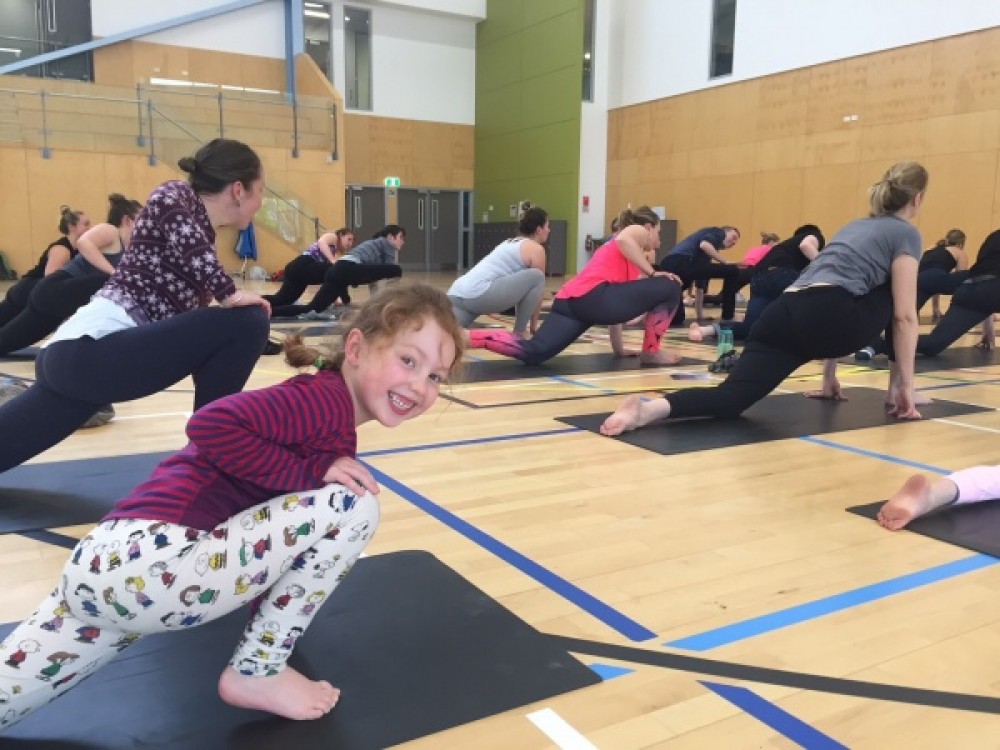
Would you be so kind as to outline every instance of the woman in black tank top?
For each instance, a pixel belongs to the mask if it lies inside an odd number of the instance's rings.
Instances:
[[[996,346],[993,328],[993,314],[1000,311],[1000,230],[995,230],[984,241],[976,261],[968,271],[967,277],[954,292],[951,305],[930,334],[919,336],[917,350],[921,354],[932,356],[939,354],[980,322],[984,323],[983,338],[977,346],[990,350]]]
[[[918,274],[918,312],[928,300],[932,298],[932,319],[936,323],[941,317],[939,294],[952,295],[957,288],[967,277],[969,263],[964,248],[966,240],[966,234],[961,229],[951,229],[936,245],[925,252],[921,259]]]

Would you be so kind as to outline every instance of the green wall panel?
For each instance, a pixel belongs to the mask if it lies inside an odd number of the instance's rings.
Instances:
[[[526,198],[546,208],[553,218],[568,220],[568,272],[574,273],[579,182],[583,33],[583,0],[487,0],[487,19],[477,26],[475,170],[474,185],[475,220],[479,223],[492,204],[489,221],[509,221],[509,205]]]

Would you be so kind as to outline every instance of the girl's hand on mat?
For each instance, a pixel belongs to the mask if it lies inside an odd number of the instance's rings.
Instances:
[[[323,477],[323,481],[327,483],[339,483],[355,494],[361,495],[367,493],[375,495],[379,494],[379,486],[367,468],[360,462],[353,458],[347,457],[337,458]]]
[[[975,348],[981,349],[987,351],[993,351],[995,348],[995,341],[992,337],[988,337],[984,336],[980,341],[975,344]]]

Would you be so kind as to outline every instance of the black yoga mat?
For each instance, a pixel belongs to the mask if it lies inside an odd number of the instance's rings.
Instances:
[[[905,530],[973,551],[1000,558],[1000,502],[987,501],[973,504],[946,507],[910,522]],[[874,520],[885,501],[846,508],[849,512]]]
[[[907,423],[887,415],[884,406],[885,391],[865,388],[850,388],[845,392],[849,399],[846,403],[809,399],[800,394],[783,394],[769,396],[746,411],[741,418],[729,420],[698,419],[661,422],[618,436],[621,441],[665,456],[778,440]],[[932,404],[918,407],[924,418],[951,417],[993,410],[983,407],[936,399]],[[560,418],[559,421],[597,433],[610,412]]]
[[[15,361],[34,360],[41,351],[40,347],[30,346],[6,354],[0,355],[0,361]]]
[[[0,474],[0,534],[96,522],[112,509],[116,502],[148,477],[157,463],[171,453],[165,452],[37,464],[28,464]]]
[[[243,609],[212,623],[185,631],[148,637],[52,705],[38,710],[0,738],[3,747],[39,747],[43,741],[46,747],[101,748],[105,750],[144,747],[213,750],[230,747],[245,750],[376,749],[398,744],[599,682],[599,676],[568,654],[556,640],[541,634],[426,552],[410,551],[362,558],[297,644],[291,664],[308,676],[325,678],[343,690],[338,706],[323,719],[296,722],[261,713],[229,707],[217,697],[216,682],[240,636],[247,615]]]
[[[639,371],[648,371],[661,370],[668,373],[671,367],[641,365],[636,357],[620,358],[609,352],[589,354],[557,356],[541,365],[528,365],[514,359],[496,359],[465,362],[460,379],[462,383],[469,383],[549,377],[566,377],[604,372]],[[706,361],[685,357],[675,367],[699,365],[706,366]]]

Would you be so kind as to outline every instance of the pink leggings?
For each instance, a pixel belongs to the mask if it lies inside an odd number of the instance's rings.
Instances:
[[[1000,499],[1000,466],[978,466],[952,473],[945,478],[954,483],[958,489],[958,494],[954,504],[973,503],[989,500]]]

